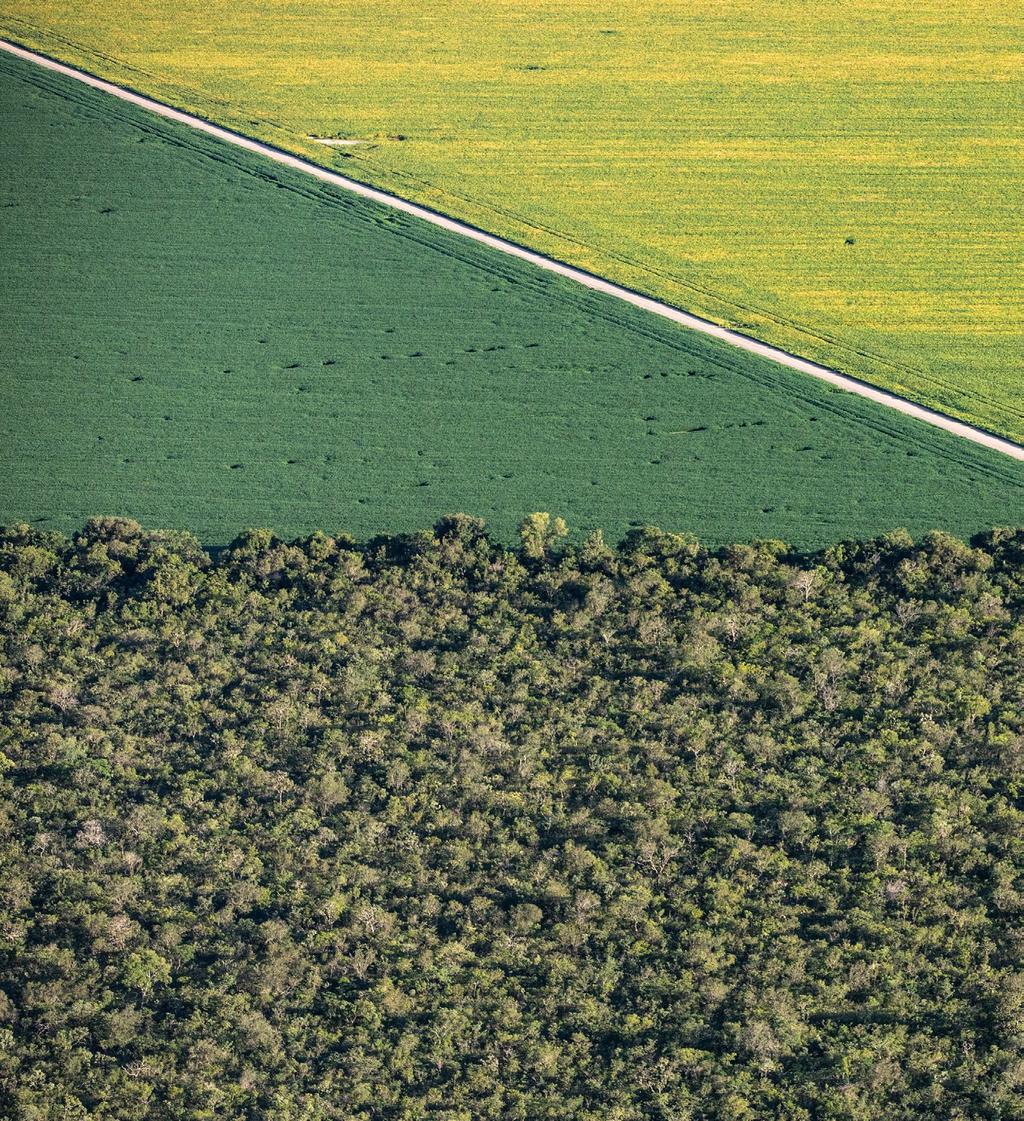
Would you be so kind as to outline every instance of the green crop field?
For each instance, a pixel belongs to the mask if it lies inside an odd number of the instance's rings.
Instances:
[[[696,534],[711,543],[769,535],[807,546],[907,525],[914,532],[937,526],[961,533],[1024,520],[1024,466],[774,364],[744,354],[421,222],[385,210],[5,55],[0,62],[0,330],[5,342],[0,412],[0,518],[74,528],[92,514],[129,515],[152,526],[189,528],[214,545],[257,523],[291,536],[321,527],[364,534],[417,528],[454,509],[484,517],[502,534],[535,508],[562,513],[577,532],[598,525],[614,536],[640,521]]]
[[[5,0],[0,28],[11,37],[374,182],[1016,439],[1024,439],[1024,246],[1020,234],[1024,96],[1024,10],[1016,0],[918,0],[914,3],[702,0],[691,3],[528,0],[438,6],[425,0],[328,2],[215,0],[160,6],[138,0]],[[369,141],[340,151],[312,144],[309,135]]]

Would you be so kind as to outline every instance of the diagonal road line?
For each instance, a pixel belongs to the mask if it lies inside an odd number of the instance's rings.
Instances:
[[[397,210],[573,281],[732,346],[806,374],[985,447],[1024,462],[1024,446],[824,366],[802,358],[569,265],[392,194],[338,174],[298,156],[197,117],[6,40],[0,39],[2,50],[142,108],[387,207]]]

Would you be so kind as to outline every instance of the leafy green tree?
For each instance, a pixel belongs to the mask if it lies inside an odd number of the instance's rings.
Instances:
[[[641,526],[615,548],[595,534],[576,547],[556,519],[532,515],[517,549],[490,540],[481,521],[455,514],[420,532],[365,542],[318,533],[294,543],[254,530],[213,558],[186,535],[148,532],[124,519],[94,519],[70,539],[21,524],[0,532],[0,1112],[17,1120],[291,1118],[297,1121],[403,1121],[430,1118],[777,1120],[931,1119],[1006,1121],[1021,1115],[1024,1062],[1024,674],[1024,531],[997,530],[966,544],[936,533],[917,543],[901,532],[803,557],[775,541],[708,551],[692,539]]]
[[[532,513],[521,522],[519,531],[523,554],[527,558],[533,560],[542,559],[561,540],[567,535],[568,529],[563,519],[559,517],[552,518],[548,512]]]

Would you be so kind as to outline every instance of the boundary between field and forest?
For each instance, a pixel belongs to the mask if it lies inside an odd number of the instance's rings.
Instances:
[[[1020,461],[1024,461],[1024,446],[915,402],[710,321],[466,223],[325,168],[285,150],[208,121],[4,39],[0,38],[0,49],[19,58],[78,81],[117,98],[384,206],[404,213],[565,278],[727,344],[815,378]]]

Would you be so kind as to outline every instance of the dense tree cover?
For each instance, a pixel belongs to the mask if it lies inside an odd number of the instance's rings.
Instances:
[[[531,1119],[1009,1119],[1024,1116],[1024,680],[1024,532],[996,531],[970,546],[937,533],[916,544],[901,533],[804,557],[770,541],[709,553],[687,538],[639,530],[613,550],[598,537],[563,547],[559,523],[533,518],[517,551],[490,541],[478,521],[456,516],[421,534],[360,544],[320,535],[289,545],[256,530],[212,560],[190,537],[143,532],[135,523],[96,519],[71,540],[16,525],[0,537],[3,732],[0,744],[0,1113],[16,1118]]]

